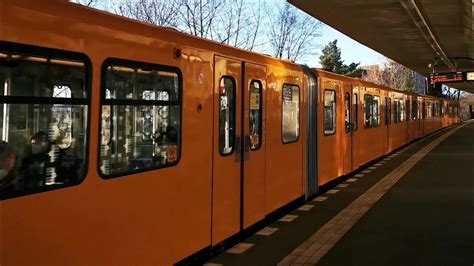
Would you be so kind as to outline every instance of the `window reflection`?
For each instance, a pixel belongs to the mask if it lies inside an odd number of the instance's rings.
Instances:
[[[325,90],[324,95],[324,133],[327,134],[334,134],[336,130],[336,92],[332,90]]]
[[[177,163],[179,156],[181,117],[180,97],[179,92],[180,80],[176,72],[163,71],[157,66],[133,62],[122,62],[121,60],[108,65],[105,77],[106,83],[103,93],[104,100],[102,106],[100,171],[105,176],[115,176],[133,172],[159,168],[172,165]]]
[[[50,187],[78,182],[83,176],[85,164],[85,153],[87,114],[86,87],[86,72],[84,63],[79,60],[59,59],[37,55],[33,56],[0,50],[0,83],[2,87],[0,99],[0,195],[5,198],[18,192],[29,193],[45,187]]]
[[[258,81],[252,81],[250,87],[250,109],[249,126],[250,146],[251,150],[257,150],[261,146],[262,130],[262,84]]]
[[[220,94],[219,129],[219,150],[222,155],[227,155],[233,153],[235,134],[235,83],[233,79],[229,77],[222,77],[220,81],[220,87],[219,85]]]
[[[295,85],[284,84],[282,92],[282,129],[282,142],[287,143],[297,141],[299,137],[299,104],[300,102],[299,87]]]

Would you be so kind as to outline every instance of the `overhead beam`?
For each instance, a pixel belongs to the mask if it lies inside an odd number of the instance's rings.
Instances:
[[[453,64],[448,57],[439,44],[437,40],[419,9],[414,0],[400,0],[400,2],[403,7],[409,15],[416,26],[417,26],[421,33],[433,50],[448,68],[453,72],[457,71],[456,67]]]

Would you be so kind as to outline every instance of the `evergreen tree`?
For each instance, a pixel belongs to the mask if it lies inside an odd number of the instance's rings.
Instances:
[[[339,47],[337,45],[337,39],[333,41],[328,43],[322,50],[322,55],[319,57],[322,68],[328,71],[336,73],[341,67],[343,62],[341,59],[341,51]]]
[[[352,63],[348,65],[344,64],[342,59],[341,61],[341,49],[337,45],[337,39],[328,43],[322,50],[322,54],[320,57],[320,63],[322,66],[322,68],[328,71],[352,77],[356,77],[360,78],[363,73],[363,69],[359,68],[360,63]]]

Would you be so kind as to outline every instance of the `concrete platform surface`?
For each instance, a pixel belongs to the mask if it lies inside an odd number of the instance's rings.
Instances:
[[[291,212],[286,216],[212,259],[207,265],[389,265],[474,265],[474,121],[440,131],[403,149],[365,169]]]

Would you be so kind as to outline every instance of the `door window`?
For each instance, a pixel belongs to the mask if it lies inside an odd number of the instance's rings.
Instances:
[[[354,121],[353,127],[353,131],[357,131],[358,127],[358,94],[356,93],[354,93],[353,98],[353,109],[354,107],[353,115],[353,123]]]
[[[345,95],[344,103],[345,111],[345,131],[346,133],[350,131],[351,126],[350,124],[351,116],[350,111],[351,107],[350,94],[346,92]]]
[[[236,87],[234,79],[227,76],[221,77],[219,91],[220,89],[220,102],[219,125],[219,150],[222,155],[229,155],[233,153],[235,136],[235,102],[236,93],[235,89]]]
[[[390,125],[391,123],[391,98],[387,97],[385,98],[386,102],[386,106],[385,119],[385,123],[386,125]]]
[[[285,84],[283,85],[282,96],[282,139],[283,143],[288,143],[297,141],[299,137],[299,87],[295,85]]]
[[[257,150],[261,147],[262,131],[262,85],[260,81],[253,80],[250,84],[250,101],[249,125],[250,147],[251,150]]]
[[[325,90],[324,95],[324,134],[326,135],[330,135],[335,134],[336,130],[336,92],[333,90]]]

